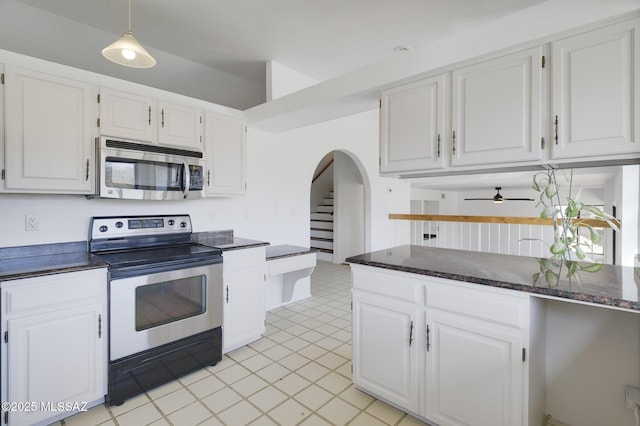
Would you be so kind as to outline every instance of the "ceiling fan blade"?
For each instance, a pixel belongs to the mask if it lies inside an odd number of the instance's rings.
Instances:
[[[516,201],[535,201],[534,199],[528,198],[503,198],[503,200]]]
[[[489,201],[493,201],[493,199],[491,198],[466,198],[463,200],[474,200]]]

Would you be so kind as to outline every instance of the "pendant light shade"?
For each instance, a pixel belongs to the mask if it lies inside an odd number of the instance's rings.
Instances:
[[[102,50],[102,55],[109,60],[120,65],[136,68],[149,68],[156,65],[156,61],[144,48],[138,41],[133,34],[131,30],[131,0],[129,0],[129,26],[121,38]]]

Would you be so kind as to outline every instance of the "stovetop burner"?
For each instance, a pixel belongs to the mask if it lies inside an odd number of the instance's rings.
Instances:
[[[222,256],[221,249],[191,242],[192,225],[189,215],[165,215],[161,216],[93,217],[91,221],[89,240],[89,249],[92,254],[99,257],[110,265],[112,275],[119,275],[121,270],[131,270],[135,268],[164,267],[173,265],[208,261],[212,261]]]

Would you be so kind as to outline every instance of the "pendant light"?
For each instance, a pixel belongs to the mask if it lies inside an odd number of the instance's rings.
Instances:
[[[120,65],[136,68],[149,68],[155,66],[156,61],[144,48],[136,39],[131,30],[131,0],[129,0],[129,23],[128,28],[120,39],[108,46],[102,50],[102,55],[109,60]]]

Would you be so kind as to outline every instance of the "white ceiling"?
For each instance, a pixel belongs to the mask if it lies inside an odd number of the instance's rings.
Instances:
[[[543,0],[132,0],[132,30],[144,47],[158,49],[237,76],[257,84],[264,84],[266,61],[273,60],[321,81],[370,64],[392,55],[396,46],[418,47],[449,35],[543,2]],[[128,0],[14,0],[21,3],[112,34],[115,41],[127,27]],[[83,35],[77,33],[75,43],[83,43]],[[25,22],[25,37],[29,37],[29,23]],[[160,61],[156,67],[167,66]],[[93,46],[98,50],[105,46]]]

